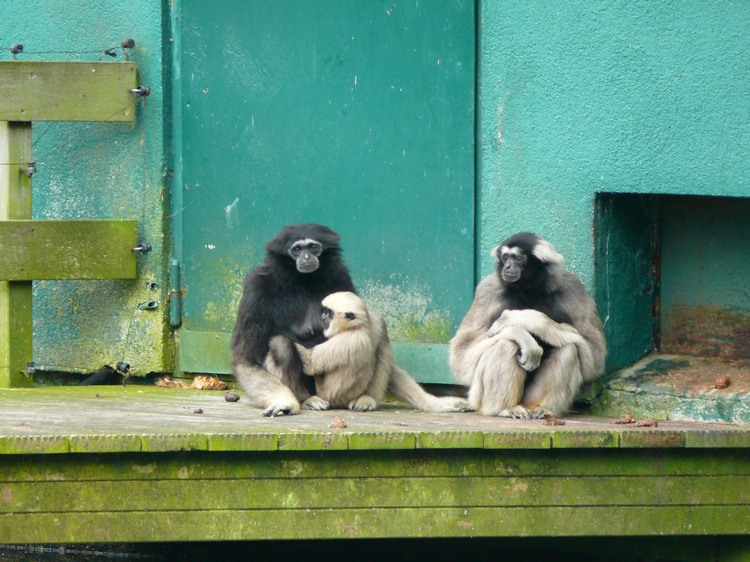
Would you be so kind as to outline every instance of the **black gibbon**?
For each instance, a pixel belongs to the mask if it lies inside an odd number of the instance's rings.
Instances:
[[[312,384],[309,389],[303,380],[301,359],[295,349],[294,342],[309,347],[324,341],[321,319],[321,301],[329,293],[355,290],[347,268],[341,257],[338,235],[326,226],[303,223],[286,226],[267,244],[265,260],[246,276],[232,339],[233,373],[252,405],[262,408],[264,416],[275,416],[281,413],[296,414],[300,409],[300,403],[311,398]],[[284,360],[272,374],[264,367],[269,351],[269,343],[276,335],[275,346],[285,348]]]
[[[512,236],[491,251],[497,261],[496,272],[483,279],[476,288],[474,302],[450,344],[451,368],[459,381],[469,387],[469,406],[485,415],[521,418],[539,418],[548,413],[558,416],[568,413],[580,385],[603,374],[606,355],[606,344],[601,321],[595,304],[578,278],[563,267],[563,258],[548,241],[532,233],[520,233]]]
[[[295,344],[309,349],[325,341],[322,319],[322,300],[331,293],[342,292],[356,293],[347,268],[342,259],[338,235],[325,226],[305,223],[287,226],[267,244],[265,260],[250,272],[245,281],[232,339],[233,373],[252,405],[263,409],[263,416],[299,413],[301,407],[314,410],[327,409],[326,401],[314,394],[314,379],[303,374],[302,360]],[[386,329],[383,322],[381,357],[391,367],[389,387],[395,396],[427,411],[442,412],[467,410],[466,399],[451,397],[436,397],[427,393],[404,371],[393,364]]]

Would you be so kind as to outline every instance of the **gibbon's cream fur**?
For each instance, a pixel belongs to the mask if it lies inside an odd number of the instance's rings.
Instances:
[[[369,312],[363,300],[352,292],[336,292],[322,300],[324,333],[328,340],[310,349],[297,345],[297,350],[303,362],[303,373],[314,376],[316,396],[304,403],[307,408],[321,410],[338,407],[346,407],[355,411],[367,411],[375,409],[383,401],[386,391],[422,410],[434,412],[465,411],[469,407],[465,399],[453,397],[436,397],[423,390],[405,371],[394,364],[385,322],[377,315]]]
[[[303,372],[315,377],[315,394],[331,408],[346,407],[355,411],[367,411],[375,409],[383,399],[387,388],[391,367],[387,362],[378,362],[378,344],[383,341],[382,324],[377,317],[370,315],[363,300],[352,292],[339,292],[328,296],[322,301],[324,334],[328,340],[310,349],[298,345],[298,351],[303,362]]]
[[[469,388],[469,405],[483,414],[519,418],[540,418],[547,412],[560,417],[568,412],[581,385],[603,374],[606,353],[606,344],[601,322],[595,304],[577,277],[563,267],[563,258],[549,242],[531,233],[519,233],[493,250],[492,254],[498,261],[496,273],[486,277],[477,286],[474,301],[450,345],[451,367],[457,379]]]

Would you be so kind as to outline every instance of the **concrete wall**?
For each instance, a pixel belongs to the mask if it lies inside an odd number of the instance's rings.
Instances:
[[[750,196],[750,38],[750,2],[617,1],[521,2],[486,0],[481,3],[480,22],[481,231],[483,256],[508,232],[527,228],[548,236],[590,286],[593,280],[593,240],[594,194],[598,192],[696,194]],[[490,271],[490,259],[484,259],[482,272]]]
[[[139,220],[141,239],[154,245],[154,251],[139,259],[137,281],[111,281],[39,282],[34,284],[34,359],[40,369],[66,371],[89,371],[124,360],[132,364],[134,375],[171,369],[171,341],[164,315],[167,294],[162,250],[166,247],[165,164],[163,45],[170,45],[162,33],[162,6],[160,0],[130,0],[126,2],[31,0],[20,2],[0,2],[0,60],[11,60],[10,44],[23,43],[26,53],[18,56],[27,60],[98,60],[104,48],[119,47],[123,38],[133,38],[137,44],[130,57],[138,62],[142,83],[150,85],[152,93],[140,110],[135,126],[103,123],[39,123],[33,125],[34,150],[38,170],[33,179],[33,219],[127,218]],[[153,299],[160,302],[158,310],[140,311],[136,305]],[[159,285],[155,290],[146,287],[151,281]],[[125,60],[119,48],[116,59],[103,60]]]
[[[479,59],[480,193],[479,218],[479,274],[486,275],[493,268],[487,252],[508,233],[529,229],[549,238],[565,256],[568,264],[596,294],[611,348],[611,368],[634,361],[654,345],[654,331],[659,329],[659,280],[662,204],[661,195],[750,196],[750,50],[750,2],[616,1],[518,2],[487,0],[481,2]],[[748,282],[736,268],[723,274],[735,309],[750,311]],[[696,258],[695,247],[686,247],[669,263],[676,263],[680,275],[710,265]],[[723,222],[719,214],[703,224],[697,240],[717,244],[711,224]],[[739,245],[725,263],[748,260]],[[733,218],[734,225],[750,219]],[[745,236],[740,228],[733,236]]]

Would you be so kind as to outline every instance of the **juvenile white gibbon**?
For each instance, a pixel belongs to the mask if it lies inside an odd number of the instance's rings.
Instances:
[[[385,395],[392,367],[389,361],[377,360],[383,356],[383,345],[388,343],[384,338],[382,320],[374,314],[370,314],[363,300],[352,292],[337,292],[323,299],[322,320],[326,341],[310,349],[297,345],[303,364],[303,372],[315,378],[315,394],[327,403],[329,408],[346,407],[355,411],[367,411],[375,409]]]
[[[603,374],[606,354],[606,342],[596,305],[577,277],[563,267],[563,258],[548,241],[532,233],[519,233],[507,239],[491,251],[497,262],[496,272],[482,280],[476,288],[474,301],[450,345],[450,361],[453,372],[459,381],[469,387],[469,405],[483,414],[519,418],[538,418],[549,412],[557,417],[568,412],[581,385]]]
[[[311,409],[325,410],[329,408],[346,407],[355,411],[367,411],[375,409],[382,402],[387,391],[392,393],[397,399],[405,401],[419,409],[434,412],[463,411],[469,409],[466,399],[455,397],[437,397],[428,393],[405,371],[394,364],[391,347],[385,322],[376,314],[369,312],[363,300],[353,292],[338,292],[327,296],[322,302],[323,311],[321,317],[326,341],[309,349],[297,344],[296,349],[302,359],[304,373],[314,377],[317,401],[307,401],[317,406]],[[268,368],[273,370],[275,362],[284,361],[285,347],[276,345],[275,338],[271,342]]]

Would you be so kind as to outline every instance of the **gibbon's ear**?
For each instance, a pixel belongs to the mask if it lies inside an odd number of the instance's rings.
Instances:
[[[500,254],[501,246],[503,245],[498,245],[491,250],[490,255],[495,261],[499,262],[500,260]]]
[[[533,249],[532,254],[543,263],[554,264],[561,265],[564,261],[563,256],[557,252],[550,242],[540,237]]]
[[[325,249],[335,248],[338,247],[340,240],[340,236],[336,233],[327,227],[318,224],[319,228],[315,238],[322,243]]]
[[[350,320],[354,320],[355,316],[356,315],[352,312],[345,312],[344,315],[346,319]]]

